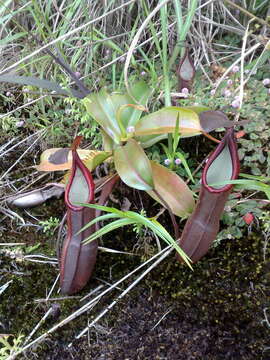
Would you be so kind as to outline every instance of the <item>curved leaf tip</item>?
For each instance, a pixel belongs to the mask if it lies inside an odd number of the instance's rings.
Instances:
[[[178,175],[172,171],[161,165],[153,161],[150,161],[151,164],[154,182],[154,188],[161,196],[167,203],[170,207],[171,211],[176,215],[180,217],[184,217],[188,216],[192,212],[195,205],[192,192],[182,179]],[[160,199],[157,197],[153,191],[147,191],[150,196],[160,203],[161,203]],[[162,205],[166,207],[163,203]]]

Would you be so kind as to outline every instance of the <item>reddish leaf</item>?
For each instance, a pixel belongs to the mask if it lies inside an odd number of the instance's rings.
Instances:
[[[194,201],[192,192],[182,179],[175,173],[167,168],[151,160],[151,164],[154,182],[154,188],[161,196],[167,203],[170,207],[171,211],[176,215],[181,217],[185,217],[191,214],[194,206]],[[149,195],[157,201],[161,203],[160,199],[155,195],[153,191],[147,191]],[[162,204],[165,208],[164,204]]]
[[[37,170],[42,171],[54,171],[67,170],[71,168],[72,164],[72,153],[70,149],[66,148],[52,148],[44,151],[41,156],[41,160],[40,164],[36,166]],[[112,153],[104,151],[92,150],[78,149],[77,152],[81,160],[84,160],[85,164],[89,169],[91,171],[99,164],[109,157]]]

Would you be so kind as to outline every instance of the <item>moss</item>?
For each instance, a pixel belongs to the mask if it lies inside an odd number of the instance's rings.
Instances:
[[[257,233],[239,240],[224,241],[217,247],[212,249],[203,260],[194,265],[194,272],[177,262],[173,254],[149,274],[144,281],[109,313],[101,324],[112,329],[109,336],[102,337],[102,348],[94,334],[91,335],[92,346],[90,351],[87,343],[83,340],[76,343],[73,347],[82,359],[95,359],[104,351],[108,358],[121,358],[130,357],[155,359],[167,355],[180,342],[184,348],[183,360],[194,350],[197,354],[205,353],[193,349],[195,345],[200,349],[200,342],[207,342],[206,351],[207,356],[197,355],[196,359],[206,358],[217,359],[227,357],[213,357],[217,354],[224,354],[228,345],[232,354],[238,351],[242,358],[251,359],[258,358],[264,346],[270,346],[267,339],[269,330],[262,325],[263,309],[269,306],[269,265],[263,262],[263,252],[264,238]],[[19,332],[28,335],[52,304],[44,302],[38,303],[34,300],[45,298],[58,273],[57,266],[44,265],[12,260],[4,255],[1,259],[2,282],[14,280],[2,295],[0,306],[0,332],[18,334]],[[80,294],[80,298],[101,283],[94,278],[100,278],[113,283],[140,264],[141,258],[146,256],[143,242],[141,242],[141,256],[130,256],[99,252],[97,264],[92,280]],[[48,356],[61,359],[62,353],[70,359],[70,354],[66,352],[66,346],[82,328],[86,326],[88,318],[86,314],[74,320],[53,334],[49,342],[45,342],[37,352],[41,358]],[[10,232],[5,239],[6,242],[26,241],[29,246],[40,242],[39,252],[55,257],[54,243],[43,234],[24,229],[20,234]],[[125,228],[105,239],[103,246],[131,252],[136,241],[133,233],[128,233]],[[83,304],[77,299],[72,298],[58,302],[61,312],[59,317],[52,317],[36,332],[35,337],[72,313]],[[97,315],[120,292],[116,290],[100,302],[91,313],[90,319]],[[159,329],[164,335],[161,340],[158,333],[151,333],[151,329],[169,309],[173,309]],[[41,208],[49,215],[58,213],[54,209],[60,209],[61,201],[56,200]],[[119,343],[118,339],[135,339],[129,347]],[[144,340],[144,350],[140,349],[140,338]],[[148,354],[151,348],[156,357],[152,357]],[[170,359],[182,359],[171,354]],[[142,333],[141,325],[146,336]],[[126,288],[127,283],[121,287]],[[227,359],[237,358],[232,356]]]
[[[268,307],[270,291],[269,284],[269,270],[263,260],[263,238],[259,235],[254,234],[244,239],[224,242],[219,248],[212,249],[206,257],[194,266],[194,272],[190,271],[186,266],[176,262],[174,258],[154,271],[147,280],[148,286],[163,296],[169,297],[177,312],[188,313],[191,320],[206,326],[217,326],[220,333],[227,331],[235,340],[237,339],[257,355],[267,343],[267,330],[262,325],[263,308]]]

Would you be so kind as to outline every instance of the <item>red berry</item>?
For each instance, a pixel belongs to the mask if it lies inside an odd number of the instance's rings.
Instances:
[[[236,134],[236,138],[238,139],[244,136],[245,136],[246,132],[242,130],[238,131]]]
[[[250,213],[246,213],[243,217],[244,222],[248,225],[250,225],[254,220],[254,216],[253,214],[249,212]]]

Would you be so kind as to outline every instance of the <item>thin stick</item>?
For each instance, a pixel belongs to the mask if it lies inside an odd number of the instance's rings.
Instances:
[[[59,279],[60,275],[61,274],[58,274],[49,292],[46,298],[46,301],[48,301],[57,283]]]
[[[249,32],[249,27],[250,23],[255,19],[253,19],[249,21],[246,29],[245,34],[243,38],[243,42],[241,52],[240,74],[240,85],[239,100],[240,104],[239,108],[241,109],[243,103],[244,93],[244,62],[245,58],[244,57],[247,41],[248,36]],[[240,112],[238,112],[235,120],[238,120],[240,116]]]
[[[228,74],[229,73],[231,72],[232,68],[240,62],[242,57],[240,57],[240,58],[233,62],[218,81],[215,88],[217,89],[219,86],[224,80]],[[243,56],[243,59],[251,53],[257,50],[257,49],[263,44],[257,43],[247,51]]]
[[[152,261],[170,248],[172,246],[168,246],[145,262],[123,277],[115,283],[109,288],[108,288],[80,308],[47,331],[27,345],[20,349],[13,355],[7,358],[7,360],[15,360],[16,356],[22,353],[30,348],[34,345],[44,340],[47,336],[77,317],[87,311],[103,296],[107,293],[111,291],[115,288],[121,283]]]
[[[120,294],[113,302],[96,317],[90,324],[75,337],[75,339],[79,339],[81,337],[92,327],[108,312],[117,304],[119,300],[120,300],[134,287],[155,267],[162,261],[172,252],[173,248],[170,246],[168,250],[158,259],[145,271]],[[72,341],[68,346],[69,347],[73,346],[72,345]]]
[[[42,318],[37,324],[30,334],[28,336],[24,342],[24,344],[27,343],[28,340],[31,339],[31,338],[39,328],[45,321],[47,318],[51,313],[53,309],[51,306],[49,309]]]
[[[14,145],[10,148],[2,153],[0,156],[1,157],[5,156],[4,155],[12,150],[24,142],[28,140],[33,137],[39,133],[41,133],[41,134],[45,132],[45,130],[40,130],[35,133],[25,138],[19,142]]]
[[[1,177],[0,180],[1,180],[11,171],[24,156],[35,144],[40,138],[41,138],[42,134],[24,151],[24,152],[13,164]]]
[[[0,246],[8,246],[6,247],[13,246],[23,246],[27,244],[25,243],[0,243]]]
[[[53,40],[47,44],[34,51],[20,60],[15,63],[4,70],[0,72],[0,75],[9,72],[14,69],[20,64],[25,62],[46,49],[52,45],[56,44],[56,43],[65,39],[72,35],[93,24],[101,20],[107,16],[112,14],[121,9],[129,5],[135,1],[136,0],[131,0],[126,2],[118,7],[84,24],[83,24],[77,28],[74,29],[65,34],[64,34],[56,39]],[[170,0],[165,0],[168,1]]]
[[[226,2],[233,7],[237,8],[238,10],[254,20],[258,21],[261,24],[270,27],[270,26],[267,21],[263,20],[264,19],[259,18],[245,9],[230,0],[225,0],[225,2]]]

